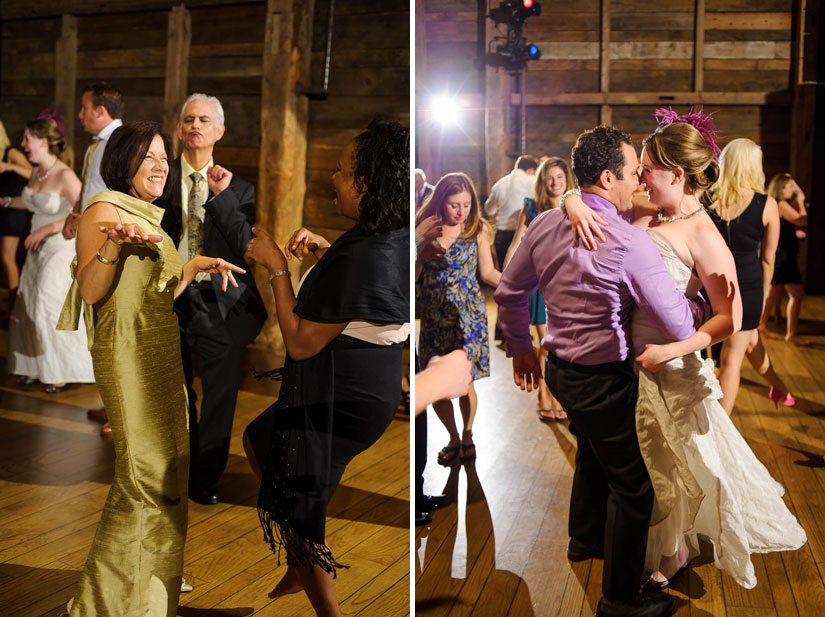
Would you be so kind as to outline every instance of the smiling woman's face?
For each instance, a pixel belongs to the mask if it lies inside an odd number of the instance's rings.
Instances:
[[[135,196],[147,202],[152,202],[163,194],[166,179],[168,175],[169,167],[166,153],[161,135],[155,135],[146,154],[137,171],[132,182],[137,193]]]

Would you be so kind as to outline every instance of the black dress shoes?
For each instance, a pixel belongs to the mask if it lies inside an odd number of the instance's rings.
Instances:
[[[594,617],[666,617],[672,614],[674,607],[674,601],[672,596],[665,594],[655,596],[639,596],[634,600],[630,602],[615,601],[611,602],[607,601],[603,598],[599,601],[596,612]]]
[[[442,494],[438,495],[424,495],[423,505],[422,509],[427,512],[431,512],[441,507],[444,503],[446,499],[446,495]]]
[[[189,490],[189,498],[196,503],[203,505],[215,505],[219,503],[219,498],[215,490],[195,489],[194,488]]]
[[[594,558],[603,558],[604,550],[602,545],[588,544],[574,538],[570,538],[567,553],[570,560],[575,561],[579,561]]]

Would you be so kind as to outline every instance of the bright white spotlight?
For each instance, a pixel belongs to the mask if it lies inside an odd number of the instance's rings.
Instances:
[[[442,94],[433,97],[432,102],[432,113],[435,119],[443,125],[452,125],[459,123],[460,113],[460,109],[458,101],[452,96],[446,94]]]

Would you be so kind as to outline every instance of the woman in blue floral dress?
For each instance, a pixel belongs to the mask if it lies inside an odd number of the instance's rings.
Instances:
[[[443,355],[457,349],[464,349],[473,364],[472,376],[474,380],[489,376],[489,344],[485,300],[480,288],[479,279],[493,286],[497,285],[501,275],[494,267],[491,249],[491,231],[481,215],[477,195],[471,180],[464,173],[450,173],[439,180],[428,201],[417,214],[417,221],[435,215],[442,220],[442,232],[435,242],[445,251],[443,255],[417,263],[416,307],[421,327],[418,349],[423,368],[433,356]],[[451,400],[436,401],[432,406],[450,434],[450,441],[439,453],[438,462],[446,466],[455,461],[468,462],[477,458],[472,436],[472,428],[477,406],[477,396],[471,383],[468,394],[458,399],[463,422],[463,432],[459,436]]]
[[[575,181],[566,161],[557,157],[546,157],[537,170],[532,197],[524,198],[524,206],[510,247],[504,260],[505,268],[528,226],[538,215],[547,210],[558,207],[562,196],[568,189],[575,186]],[[561,405],[551,394],[543,378],[538,389],[538,416],[541,421],[549,422],[567,420],[567,415]],[[545,335],[546,312],[544,300],[538,290],[529,297],[530,324],[536,328],[538,340],[542,341]],[[547,351],[539,344],[537,355],[544,375]]]

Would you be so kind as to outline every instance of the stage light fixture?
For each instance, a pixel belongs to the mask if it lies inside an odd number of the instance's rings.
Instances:
[[[496,8],[490,10],[489,16],[497,24],[506,24],[507,28],[506,35],[496,37],[493,43],[497,43],[494,52],[487,54],[487,63],[492,66],[504,68],[509,71],[517,72],[524,69],[528,60],[535,60],[541,58],[541,52],[535,44],[528,43],[524,35],[524,25],[527,18],[541,14],[541,5],[534,0],[505,0]]]

